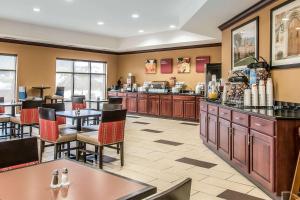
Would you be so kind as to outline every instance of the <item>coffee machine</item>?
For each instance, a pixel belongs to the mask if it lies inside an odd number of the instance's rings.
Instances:
[[[131,91],[133,90],[133,86],[135,82],[135,76],[131,76],[133,75],[130,73],[128,73],[128,75],[126,85],[126,91],[132,92]]]

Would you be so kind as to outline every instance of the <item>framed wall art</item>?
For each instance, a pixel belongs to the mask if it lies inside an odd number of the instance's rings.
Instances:
[[[178,58],[177,59],[177,72],[180,73],[190,73],[191,69],[191,60],[190,58],[180,57]]]
[[[270,57],[271,57],[270,61],[272,68],[281,68],[300,67],[300,0],[291,0],[293,1],[288,1],[276,7],[271,10],[271,53]]]
[[[162,59],[160,60],[161,72],[163,74],[171,74],[173,71],[173,59],[171,58],[165,58],[167,59]]]
[[[145,73],[148,74],[155,74],[157,69],[157,60],[153,59],[149,59],[145,61]]]
[[[231,39],[232,45],[231,43],[232,59],[232,68],[236,68],[237,67],[242,68],[256,61],[252,57],[258,58],[259,56],[259,17],[257,17],[233,29],[231,33]]]
[[[210,63],[210,56],[200,56],[196,57],[196,72],[199,73],[204,73],[205,71],[205,65],[209,63]]]

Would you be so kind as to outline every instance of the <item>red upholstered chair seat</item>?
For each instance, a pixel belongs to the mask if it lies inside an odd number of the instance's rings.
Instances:
[[[74,103],[73,101],[72,106],[72,110],[82,109],[86,109],[86,102],[82,103]]]
[[[6,113],[5,112],[5,107],[1,106],[0,107],[0,114]]]

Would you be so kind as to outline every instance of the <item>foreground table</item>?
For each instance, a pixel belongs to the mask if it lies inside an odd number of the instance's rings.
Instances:
[[[77,162],[68,160],[58,160],[54,161],[10,171],[2,173],[0,173],[0,200],[42,200],[51,199],[56,200],[60,199],[69,200],[95,200],[136,199],[142,199],[155,193],[156,193],[156,188],[152,186],[130,179],[101,170],[86,166]],[[53,191],[49,186],[51,182],[52,175],[51,174],[54,169],[61,169],[66,167],[69,171],[70,186],[67,188],[61,188]]]
[[[83,118],[94,117],[100,117],[102,112],[88,109],[83,109],[85,110],[80,110],[80,113],[78,114],[77,115],[76,111],[62,111],[56,112],[56,115],[59,116],[74,119],[76,119],[77,123],[77,131],[81,131],[82,127],[82,120]]]
[[[22,102],[3,102],[5,103],[0,103],[0,106],[7,107],[11,107],[11,116],[13,116],[14,118],[15,114],[15,108],[18,107],[22,106]]]

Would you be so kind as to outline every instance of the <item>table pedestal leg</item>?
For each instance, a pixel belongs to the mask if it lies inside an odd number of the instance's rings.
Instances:
[[[15,117],[15,106],[12,106],[11,109],[11,113],[12,117]]]
[[[82,122],[81,118],[78,118],[77,121],[77,131],[81,131],[81,127],[82,125],[81,122],[82,124],[81,120]]]

